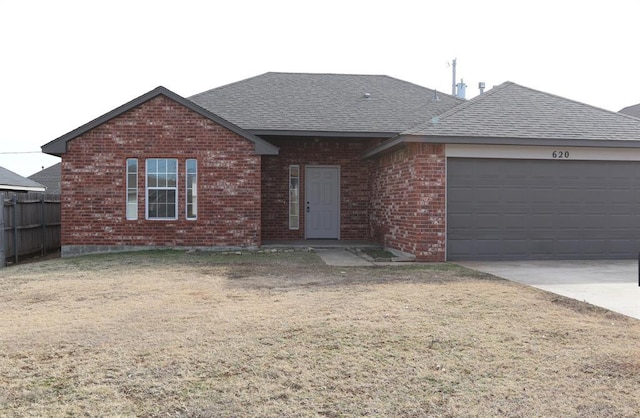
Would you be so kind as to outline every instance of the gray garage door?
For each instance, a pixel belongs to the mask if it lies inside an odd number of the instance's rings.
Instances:
[[[613,259],[638,257],[640,232],[640,162],[613,162],[557,160],[513,160],[450,158],[448,162],[447,203],[448,240],[447,252],[448,260],[584,259]]]

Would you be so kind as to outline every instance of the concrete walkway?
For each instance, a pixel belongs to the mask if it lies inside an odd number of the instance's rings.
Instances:
[[[332,266],[349,267],[370,266],[374,266],[375,264],[366,260],[363,258],[343,248],[337,248],[333,249],[314,249],[315,253],[328,265]]]
[[[528,285],[598,306],[635,318],[640,319],[640,288],[638,284],[638,260],[603,260],[601,261],[548,261],[488,262],[462,262],[456,263],[462,266]]]

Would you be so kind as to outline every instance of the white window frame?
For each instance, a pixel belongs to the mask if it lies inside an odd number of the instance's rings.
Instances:
[[[126,160],[126,197],[125,216],[127,220],[138,220],[138,158],[130,158]],[[135,171],[130,170],[130,164],[135,163]],[[130,177],[134,176],[136,180],[130,181]]]
[[[288,208],[289,220],[289,230],[300,230],[300,165],[290,165],[289,167],[288,190],[289,188],[289,204]],[[293,183],[293,179],[297,179],[297,187],[294,187]],[[292,208],[297,207],[297,214],[293,214]],[[294,169],[298,173],[294,175]]]
[[[198,196],[198,167],[196,159],[187,159],[185,163],[185,216],[187,220],[197,220]],[[190,163],[193,163],[193,171],[190,171]],[[190,216],[189,208],[192,208],[192,216]],[[191,191],[191,200],[190,202],[190,193]]]
[[[179,166],[178,159],[172,158],[151,158],[145,160],[145,219],[150,220],[178,220],[178,208],[179,194],[178,190],[179,170]],[[150,191],[156,191],[172,191],[175,193],[174,206],[174,217],[149,217],[149,199]],[[150,167],[153,161],[157,165],[160,160],[175,162],[175,173],[169,171],[168,166],[164,173],[159,173],[158,169],[153,174],[166,174],[167,177],[171,174],[175,174],[174,186],[162,185],[150,186],[149,183]],[[167,178],[167,184],[170,179]]]

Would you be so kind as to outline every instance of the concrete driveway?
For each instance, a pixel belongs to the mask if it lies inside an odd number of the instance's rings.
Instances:
[[[510,262],[506,261],[494,262],[462,262],[456,263],[462,266],[528,285],[605,308],[640,320],[640,288],[638,284],[638,260],[603,260],[601,261],[526,261]]]

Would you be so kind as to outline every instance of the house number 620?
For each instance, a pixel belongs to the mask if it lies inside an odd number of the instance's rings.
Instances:
[[[570,154],[569,155],[569,151],[553,151],[552,154],[552,158],[557,159],[568,159]]]

